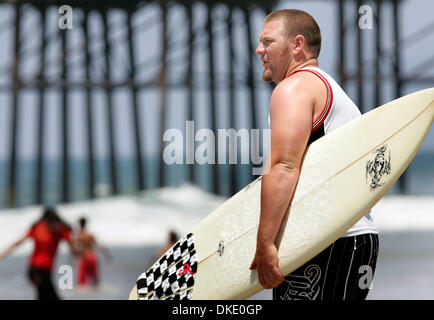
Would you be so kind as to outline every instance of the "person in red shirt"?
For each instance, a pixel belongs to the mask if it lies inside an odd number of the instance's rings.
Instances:
[[[51,274],[55,259],[59,242],[64,239],[69,245],[75,256],[77,252],[71,239],[71,229],[58,215],[55,208],[46,206],[44,210],[42,217],[32,225],[29,231],[21,238],[6,249],[0,255],[0,260],[6,256],[28,239],[34,240],[34,250],[29,262],[29,278],[37,290],[39,300],[58,300],[59,298],[52,282]]]

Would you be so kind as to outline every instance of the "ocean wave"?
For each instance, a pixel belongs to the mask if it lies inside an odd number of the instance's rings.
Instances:
[[[141,192],[133,196],[117,196],[73,203],[58,206],[59,214],[76,229],[78,220],[82,216],[88,216],[88,230],[94,234],[99,242],[106,246],[131,246],[160,245],[166,241],[169,231],[173,230],[182,235],[188,232],[206,216],[223,203],[227,198],[211,194],[193,185],[187,184],[180,187],[169,187]],[[383,197],[372,210],[372,216],[379,232],[434,230],[434,197],[426,196],[400,196],[393,195]],[[25,234],[32,223],[38,219],[41,213],[41,206],[30,206],[24,208],[0,210],[0,251],[14,241]],[[30,240],[14,254],[28,253],[32,249],[32,245]],[[66,244],[59,248],[66,251]]]

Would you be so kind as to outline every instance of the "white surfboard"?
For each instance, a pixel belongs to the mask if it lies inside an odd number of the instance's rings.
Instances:
[[[287,275],[322,251],[342,235],[360,219],[381,199],[403,173],[418,151],[430,129],[434,118],[434,87],[408,95],[381,106],[342,126],[311,144],[305,155],[299,180],[290,209],[290,213],[280,230],[279,266],[282,274]],[[248,270],[256,250],[256,240],[260,211],[261,178],[258,178],[228,200],[203,220],[164,255],[146,272],[140,276],[130,295],[130,299],[245,299],[257,293],[263,289],[258,280],[257,272]]]

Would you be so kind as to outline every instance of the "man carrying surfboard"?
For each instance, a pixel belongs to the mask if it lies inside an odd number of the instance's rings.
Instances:
[[[260,283],[266,289],[273,288],[273,299],[336,300],[358,300],[365,299],[371,287],[371,282],[375,269],[378,251],[378,234],[369,212],[339,239],[315,257],[284,278],[280,271],[278,261],[279,240],[278,234],[290,206],[297,184],[304,154],[309,144],[347,122],[359,116],[361,112],[332,77],[318,67],[318,58],[321,46],[321,34],[317,22],[306,12],[288,9],[274,12],[265,18],[256,53],[260,55],[264,68],[263,81],[278,83],[271,96],[270,107],[271,146],[268,161],[269,172],[262,177],[261,201],[261,210],[255,255],[250,268],[257,270]]]

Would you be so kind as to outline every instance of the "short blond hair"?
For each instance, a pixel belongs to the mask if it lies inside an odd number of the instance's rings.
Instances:
[[[283,9],[271,13],[265,18],[264,23],[265,23],[279,19],[283,19],[285,28],[284,32],[288,39],[291,39],[298,35],[303,35],[305,39],[308,49],[315,55],[316,59],[319,55],[321,47],[321,34],[320,29],[317,23],[313,17],[306,12],[300,10],[292,9]]]

